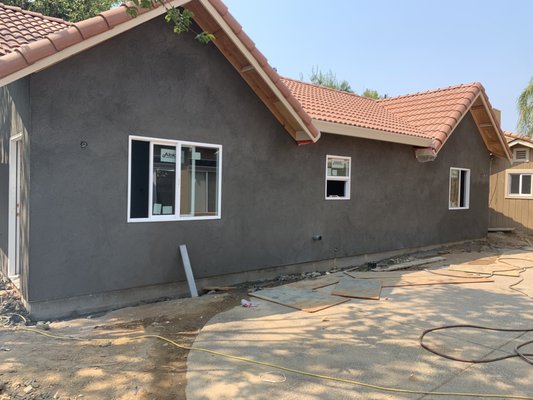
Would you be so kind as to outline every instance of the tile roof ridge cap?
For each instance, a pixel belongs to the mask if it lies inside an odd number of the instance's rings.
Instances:
[[[457,89],[465,87],[475,87],[480,90],[484,91],[483,85],[479,82],[473,82],[469,83],[465,83],[444,87],[411,93],[395,96],[385,98],[376,100],[378,102],[386,102],[390,100],[394,100],[404,98],[417,96],[431,93],[440,92]]]
[[[50,21],[64,24],[68,26],[72,26],[74,24],[71,22],[67,21],[60,18],[48,16],[41,13],[36,12],[29,10],[27,10],[17,6],[8,5],[1,2],[0,3],[0,8],[2,8],[14,11],[14,12],[18,12],[35,17]]]
[[[319,85],[304,81],[286,77],[280,75],[280,78],[283,79],[288,80],[299,83],[314,87],[331,91],[343,94],[351,95],[357,97],[375,102],[376,102],[376,100],[371,98],[360,95],[354,92],[349,92],[336,89],[321,85]]]

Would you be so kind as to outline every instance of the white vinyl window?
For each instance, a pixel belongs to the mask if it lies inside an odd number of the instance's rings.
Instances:
[[[351,163],[351,157],[326,155],[326,171],[325,194],[325,198],[328,200],[350,200],[350,185]]]
[[[222,146],[210,144],[130,136],[129,141],[128,214],[128,222],[159,221],[166,221],[200,219],[220,219],[221,199],[221,182]]]
[[[511,197],[518,196],[531,196],[532,192],[532,173],[508,173],[507,180],[507,195]]]
[[[456,168],[450,168],[449,193],[449,210],[464,209],[469,209],[470,184],[470,169]]]
[[[529,149],[525,148],[514,148],[513,151],[513,157],[512,159],[513,163],[529,162]]]

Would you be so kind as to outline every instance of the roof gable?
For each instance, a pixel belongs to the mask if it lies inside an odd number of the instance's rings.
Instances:
[[[214,43],[295,140],[298,143],[314,142],[320,138],[320,132],[312,123],[311,119],[303,110],[300,104],[281,81],[279,76],[232,16],[225,5],[219,0],[171,0],[168,4],[176,7],[185,5],[195,13],[194,19],[202,28],[214,33],[216,37]],[[68,24],[64,28],[49,32],[44,28],[49,21],[44,18],[33,42],[13,44],[10,52],[0,56],[0,87],[52,65],[98,44],[166,12],[165,7],[159,6],[149,9],[138,9],[138,17],[132,18],[125,12],[128,6],[123,5],[101,13],[97,16],[74,24]],[[26,24],[21,17],[15,27],[21,32],[25,30]],[[27,11],[16,9],[16,13],[27,15]],[[0,23],[4,22],[0,13]],[[33,19],[31,23],[40,23]]]
[[[533,148],[533,140],[531,137],[514,133],[509,132],[505,132],[505,136],[508,142],[509,147],[513,147],[517,145],[521,145],[529,148]]]
[[[321,131],[345,135],[412,145],[421,148],[419,160],[430,160],[434,158],[466,113],[471,112],[488,149],[497,156],[511,158],[511,152],[496,119],[482,85],[478,83],[462,85],[387,99],[375,100],[290,79],[280,77],[220,0],[171,0],[167,3],[172,6],[185,6],[193,12],[196,23],[204,30],[216,34],[214,43],[298,144],[317,142]],[[132,19],[126,12],[127,6],[123,5],[104,12],[95,17],[74,24],[0,4],[0,24],[3,34],[0,40],[0,87],[52,65],[98,44],[164,13],[166,8],[160,6],[149,9],[139,9],[137,17]]]
[[[466,114],[471,113],[488,150],[497,156],[510,159],[511,155],[506,142],[504,135],[483,87],[480,83],[464,84],[423,92],[378,100],[380,104],[396,115],[418,128],[434,139],[433,147],[437,154]]]
[[[466,114],[470,111],[489,151],[500,157],[510,158],[510,152],[482,85],[478,83],[466,84],[396,97],[376,100],[283,77],[283,81],[299,101],[306,112],[312,117],[315,124],[325,132],[414,145],[414,146],[430,148],[420,152],[428,160],[433,158],[427,156],[432,154],[434,158]],[[382,132],[393,133],[387,136]]]

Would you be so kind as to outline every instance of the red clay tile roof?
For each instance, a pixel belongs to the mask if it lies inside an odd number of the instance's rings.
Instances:
[[[403,120],[389,111],[374,100],[351,93],[344,92],[283,77],[282,80],[301,104],[305,111],[313,118],[318,120],[396,133],[427,138],[427,134],[423,131]]]
[[[43,38],[52,33],[68,28],[71,24],[63,20],[24,10],[18,7],[10,6],[0,3],[0,56],[10,53],[25,45]]]
[[[465,84],[412,94],[378,100],[363,97],[353,94],[286,78],[282,78],[283,81],[302,105],[304,109],[312,118],[323,121],[365,128],[433,139],[433,148],[437,153],[462,118],[470,109],[479,96],[483,96],[489,108],[491,107],[483,87],[480,83]],[[503,140],[503,133],[498,126],[496,130]]]
[[[0,79],[7,77],[30,66],[36,62],[58,53],[91,37],[105,32],[132,19],[126,12],[128,6],[124,5],[103,12],[92,18],[72,24],[55,18],[47,17],[15,7],[0,5],[0,26],[8,26],[10,32],[6,31],[5,39],[0,39],[0,44],[5,48],[4,52],[0,52]],[[269,65],[267,60],[244,31],[241,26],[229,12],[227,8],[221,0],[205,0],[214,8],[264,70],[270,79],[290,105],[294,111],[303,122],[303,126],[315,140],[320,137],[320,133],[312,123],[311,119],[281,81],[276,71]],[[142,15],[152,9],[138,9],[138,15]],[[19,39],[11,39],[12,36]]]
[[[533,138],[532,138],[528,136],[510,132],[504,132],[506,138],[509,142],[516,139],[522,140],[526,141],[530,143],[533,143]]]
[[[481,83],[472,83],[454,86],[423,92],[378,100],[378,103],[408,123],[415,126],[426,134],[436,140],[436,149],[438,149],[446,140],[461,119],[470,108],[474,101],[483,90]]]
[[[437,152],[481,93],[492,116],[492,111],[482,85],[478,83],[457,86],[381,100],[375,100],[306,83],[280,77],[242,29],[241,25],[233,18],[221,0],[195,0],[195,4],[204,2],[212,6],[250,53],[301,120],[305,128],[315,140],[321,135],[312,122],[313,118],[318,120],[423,138],[432,138],[434,142],[433,148]],[[0,9],[0,25],[2,32],[0,43],[0,79],[10,76],[30,66],[36,62],[56,54],[93,36],[109,31],[119,25],[131,20],[124,5],[104,12],[95,17],[73,24],[1,4]],[[503,141],[503,154],[510,154],[501,129],[496,126],[497,145],[499,140]],[[146,13],[150,9],[139,9],[138,15]]]

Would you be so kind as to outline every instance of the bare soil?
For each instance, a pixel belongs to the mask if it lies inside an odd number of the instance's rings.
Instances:
[[[272,281],[252,282],[240,285],[237,289],[224,293],[208,294],[195,299],[178,299],[120,309],[98,317],[88,317],[52,322],[48,331],[39,331],[50,335],[74,338],[70,340],[47,337],[23,329],[37,329],[33,326],[27,327],[16,313],[26,317],[26,313],[19,300],[18,293],[8,280],[0,276],[0,400],[38,400],[59,399],[124,400],[128,399],[150,400],[185,399],[187,351],[155,338],[138,338],[143,335],[159,335],[186,346],[191,346],[200,330],[212,316],[240,304],[241,299],[248,297],[246,292],[310,277],[316,277],[324,273],[313,272],[305,274],[283,275]],[[519,232],[491,233],[486,240],[474,241],[459,245],[443,247],[433,251],[414,254],[380,261],[381,266],[413,259],[442,255],[451,261],[466,258],[489,255],[503,248],[531,246],[533,237]],[[359,268],[364,269],[376,265],[366,265]],[[29,321],[29,325],[34,325],[36,321]]]
[[[166,400],[185,399],[186,366],[188,351],[177,348],[160,340],[151,338],[135,339],[143,334],[160,335],[186,346],[191,346],[200,329],[214,315],[238,304],[245,293],[240,290],[224,294],[206,295],[196,299],[179,299],[117,310],[99,318],[81,318],[67,321],[51,322],[49,331],[40,331],[46,334],[77,337],[83,340],[60,340],[21,330],[24,324],[0,326],[0,400],[97,399],[106,400],[119,399]]]

